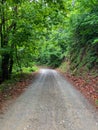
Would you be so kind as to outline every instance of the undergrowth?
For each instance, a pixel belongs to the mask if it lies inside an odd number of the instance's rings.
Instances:
[[[14,71],[10,79],[5,81],[1,84],[0,85],[0,91],[1,93],[4,92],[9,89],[13,89],[11,88],[15,86],[13,85],[17,83],[17,82],[21,82],[29,78],[30,76],[31,74],[32,76],[32,72],[34,72],[38,70],[38,68],[36,67],[26,67],[28,68],[23,67],[22,70],[22,72],[16,72]]]

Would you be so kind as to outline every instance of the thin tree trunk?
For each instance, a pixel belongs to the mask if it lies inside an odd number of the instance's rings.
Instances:
[[[6,49],[7,45],[8,45],[8,41],[7,36],[5,30],[6,26],[5,19],[5,11],[4,6],[5,2],[6,1],[2,0],[2,4],[1,15],[1,48]],[[6,52],[2,54],[2,59],[1,68],[2,72],[1,77],[1,81],[3,81],[9,78],[9,73],[8,69],[9,65],[9,53]]]
[[[12,70],[14,61],[13,60],[13,56],[10,57],[9,68],[9,78],[10,78],[12,74]]]
[[[9,55],[8,54],[4,54],[2,57],[2,63],[1,67],[2,71],[2,81],[3,81],[9,78],[9,72],[8,68],[9,64]]]
[[[9,79],[11,76],[14,62],[13,57],[13,50],[15,47],[15,45],[12,40],[11,50],[12,50],[10,54],[9,67]],[[17,4],[13,9],[13,17],[17,17]],[[17,27],[15,20],[13,23],[13,33],[15,33],[16,29],[16,25]]]

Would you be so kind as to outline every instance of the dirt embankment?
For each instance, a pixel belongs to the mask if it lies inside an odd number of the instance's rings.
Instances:
[[[60,70],[57,70],[64,75],[66,79],[72,83],[84,96],[85,94],[85,96],[96,108],[97,110],[98,108],[98,76],[95,77],[90,75],[89,74],[84,77],[80,76],[71,75],[70,73],[65,73]]]
[[[37,74],[38,73],[34,72],[30,74],[23,74],[17,82],[13,83],[8,83],[10,84],[4,83],[3,84],[4,88],[3,91],[0,91],[0,112],[2,112],[5,106],[7,106],[12,99],[14,99],[24,92],[27,87],[32,83],[35,78]]]

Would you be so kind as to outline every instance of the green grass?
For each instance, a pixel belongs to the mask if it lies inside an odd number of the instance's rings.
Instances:
[[[31,66],[33,67],[23,67],[22,69],[23,73],[30,73],[38,70],[39,69],[35,66]]]
[[[98,105],[98,98],[96,101],[96,105]]]
[[[63,72],[65,72],[69,71],[69,67],[68,62],[64,62],[60,65],[59,69]]]
[[[20,73],[16,74],[14,73],[11,78],[11,79],[4,81],[0,86],[0,92],[4,92],[8,90],[13,88],[17,82],[24,81],[29,78],[31,73]]]

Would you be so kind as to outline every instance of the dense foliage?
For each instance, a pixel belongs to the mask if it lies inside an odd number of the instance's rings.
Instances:
[[[79,5],[75,7],[80,7],[77,11],[75,8],[71,14],[70,12],[69,20],[68,31],[69,29],[68,35],[67,33],[69,39],[68,40],[68,52],[70,56],[71,65],[71,69],[76,71],[81,69],[82,71],[85,67],[87,69],[85,70],[90,70],[95,67],[97,70],[98,68],[98,14],[97,5],[98,5],[97,1],[83,1],[81,2],[77,2],[78,4]],[[82,11],[85,10],[84,12]],[[86,6],[87,5],[89,6]]]
[[[68,0],[0,0],[0,80],[1,82],[9,78],[13,71],[21,71],[23,67],[31,67],[35,62],[38,64],[45,64],[54,67],[58,67],[62,61],[67,59],[70,63],[70,67],[73,72],[84,69],[90,70],[94,68],[98,70],[98,10],[97,8],[98,4],[97,0]]]

